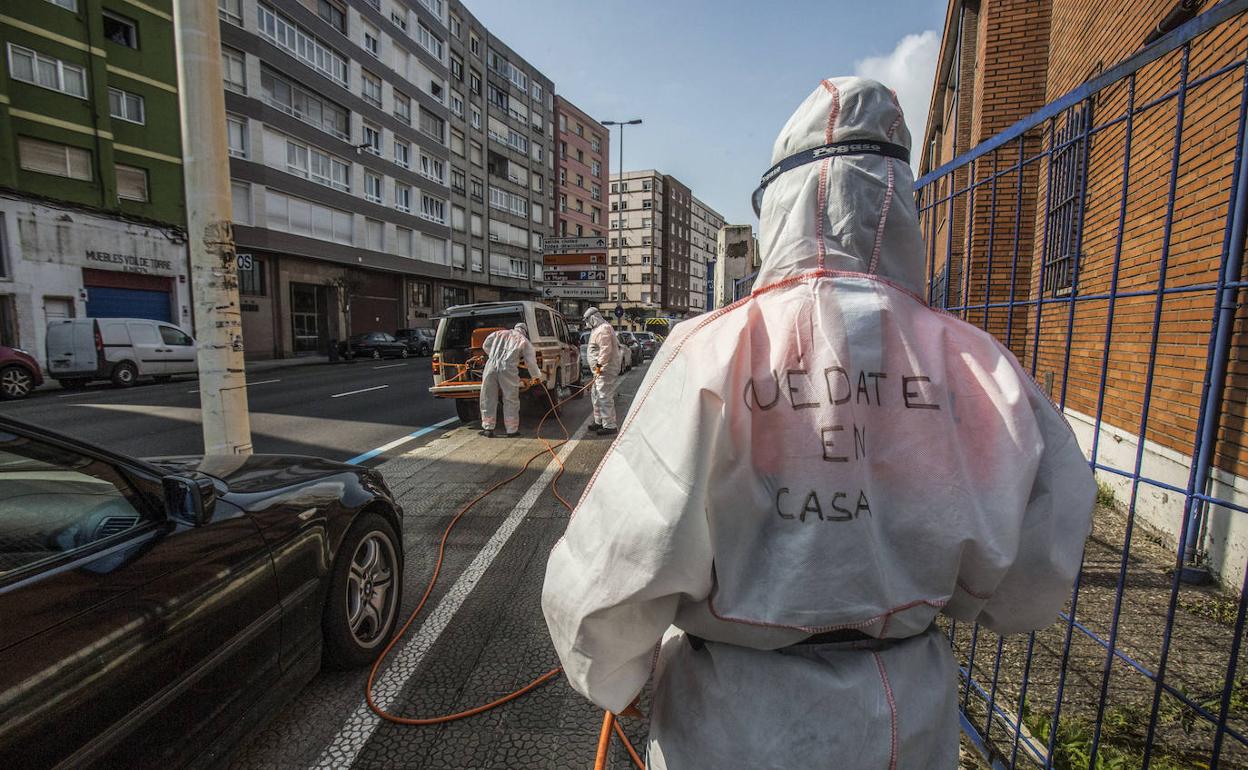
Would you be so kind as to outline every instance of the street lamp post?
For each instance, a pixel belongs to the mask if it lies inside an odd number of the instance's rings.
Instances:
[[[617,210],[617,303],[622,305],[624,298],[624,283],[623,279],[624,253],[623,215],[622,198],[624,179],[623,153],[624,127],[631,125],[637,125],[642,123],[642,119],[638,118],[625,121],[601,121],[603,126],[619,126],[619,176],[616,193]]]

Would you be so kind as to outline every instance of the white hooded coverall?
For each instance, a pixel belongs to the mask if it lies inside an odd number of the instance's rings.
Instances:
[[[605,428],[616,428],[615,396],[620,368],[620,355],[619,342],[613,327],[598,313],[589,313],[585,319],[592,327],[586,350],[587,361],[592,371],[598,372],[591,389],[591,400],[594,422]]]
[[[519,394],[520,380],[517,366],[522,357],[531,376],[541,376],[535,351],[527,335],[527,327],[522,322],[510,330],[499,330],[488,335],[482,344],[487,360],[484,368],[480,395],[481,423],[484,430],[492,430],[495,426],[499,392],[501,388],[505,429],[508,434],[515,434],[519,429]]]
[[[542,606],[553,641],[573,687],[606,710],[623,711],[654,675],[648,758],[650,768],[848,768],[878,770],[957,767],[956,665],[946,638],[932,625],[938,612],[1003,633],[1039,629],[1054,621],[1079,568],[1096,491],[1091,471],[1067,423],[1006,348],[984,332],[923,302],[924,262],[909,165],[892,158],[860,153],[814,162],[783,173],[766,190],[761,217],[763,263],[751,297],[678,325],[651,367],[618,436],[589,485],[548,564]],[[908,146],[909,139],[895,95],[875,81],[849,78],[823,81],[790,118],[774,146],[773,161],[832,142],[869,138]],[[834,633],[838,642],[797,645],[811,635]]]

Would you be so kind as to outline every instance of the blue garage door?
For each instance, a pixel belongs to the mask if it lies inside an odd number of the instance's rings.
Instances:
[[[171,322],[170,308],[171,304],[169,293],[151,290],[92,286],[88,288],[87,313],[89,317],[100,318],[143,318]]]

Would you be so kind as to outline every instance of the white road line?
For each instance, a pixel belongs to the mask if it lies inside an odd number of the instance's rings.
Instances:
[[[395,364],[390,364],[371,367],[375,370],[380,369],[385,369],[404,366],[407,364],[405,363],[393,363]]]
[[[403,688],[477,584],[556,474],[560,465],[552,458],[539,478],[533,483],[506,518],[422,624],[393,654],[389,664],[374,686],[374,699],[382,709],[390,709],[397,700]],[[380,721],[363,699],[321,753],[313,768],[344,768],[352,765],[379,725]],[[559,460],[564,462],[585,434],[589,422],[588,417],[559,451]]]
[[[438,428],[447,426],[458,421],[458,417],[452,417],[427,427],[421,428],[407,435],[344,461],[349,464],[358,464],[384,453],[392,449],[432,432]]]
[[[332,395],[331,398],[337,398],[383,389],[387,388],[390,386],[388,385],[381,385]]]
[[[282,381],[279,379],[269,379],[271,380],[266,380],[251,382],[246,383],[247,387],[258,385],[276,383]],[[199,393],[201,389],[197,388],[186,391],[188,393]]]

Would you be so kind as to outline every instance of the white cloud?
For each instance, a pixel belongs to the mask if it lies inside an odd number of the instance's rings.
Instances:
[[[855,63],[855,75],[874,79],[895,90],[906,118],[906,122],[912,136],[912,146],[921,143],[927,119],[936,66],[940,48],[940,34],[935,30],[928,30],[918,34],[909,34],[902,38],[888,55],[863,58]]]

